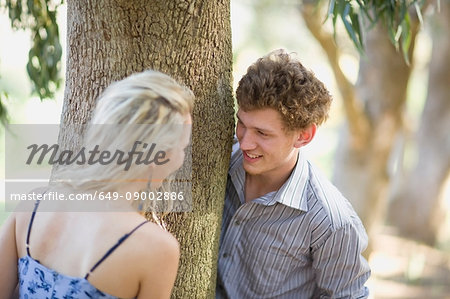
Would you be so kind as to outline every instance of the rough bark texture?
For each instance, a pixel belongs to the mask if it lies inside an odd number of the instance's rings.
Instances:
[[[450,25],[450,1],[441,1],[441,10],[434,15],[435,23],[433,23],[433,47],[429,71],[428,90],[427,98],[419,128],[415,138],[418,156],[417,162],[394,193],[389,215],[389,221],[397,227],[402,235],[422,241],[432,245],[435,243],[444,214],[441,204],[441,192],[446,179],[450,173],[450,79],[450,39],[449,35]]]
[[[193,193],[194,201],[193,212],[169,217],[169,228],[181,243],[181,261],[173,298],[211,298],[215,288],[216,264],[223,198],[231,146],[233,122],[233,105],[231,85],[231,74],[232,56],[229,0],[216,1],[124,0],[109,1],[101,0],[68,1],[67,15],[68,19],[67,51],[68,55],[65,96],[61,124],[84,123],[88,120],[96,98],[111,81],[120,79],[132,73],[151,68],[168,73],[191,88],[196,96],[193,118]],[[77,144],[78,133],[66,132],[61,139],[62,143]]]

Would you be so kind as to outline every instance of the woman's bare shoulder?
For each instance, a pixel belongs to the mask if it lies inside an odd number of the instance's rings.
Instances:
[[[16,223],[20,226],[25,225],[23,226],[28,226],[29,223],[31,218],[32,213],[34,210],[36,206],[37,202],[36,199],[39,197],[36,195],[40,195],[46,192],[47,188],[42,187],[31,190],[26,194],[33,194],[33,198],[34,200],[23,200],[19,202],[12,207],[12,211],[11,215],[16,219]]]
[[[26,201],[27,202],[22,202],[16,207],[15,211],[11,213],[10,217],[14,219],[15,223],[15,235],[17,246],[19,256],[23,256],[25,253],[25,249],[26,236],[31,219],[33,208],[34,210],[34,202]]]
[[[163,229],[159,226],[152,222],[147,222],[139,231],[139,236],[133,240],[137,243],[138,241],[145,250],[144,254],[148,255],[151,257],[154,255],[159,256],[164,255],[175,254],[179,255],[179,244],[176,238],[169,232]]]
[[[140,288],[138,298],[169,298],[175,279],[178,270],[178,266],[180,255],[180,248],[177,239],[170,233],[164,230],[154,223],[147,223],[140,232],[138,237],[134,239],[135,245],[137,241],[141,249],[139,258],[140,262],[136,270],[139,274]]]
[[[180,254],[179,244],[176,238],[169,232],[164,230],[154,223],[148,222],[135,232],[133,238],[129,238],[127,246],[133,254],[133,259],[138,262],[138,266],[142,271],[143,275],[149,274],[148,269],[157,269],[161,267],[169,266],[171,265],[177,267]]]

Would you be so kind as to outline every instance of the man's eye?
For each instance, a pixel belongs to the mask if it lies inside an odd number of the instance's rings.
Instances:
[[[242,121],[238,120],[237,122],[237,126],[242,127],[240,128],[245,128],[244,123],[243,125]]]
[[[259,134],[263,136],[267,136],[267,134],[266,134],[262,131],[258,131],[258,135]]]

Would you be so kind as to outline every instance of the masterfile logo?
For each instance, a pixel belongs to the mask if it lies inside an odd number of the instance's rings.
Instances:
[[[91,125],[87,131],[85,125],[76,125],[65,128],[65,138],[59,137],[60,125],[34,125],[11,124],[5,133],[5,188],[6,210],[12,211],[17,206],[17,202],[26,200],[69,201],[91,202],[100,201],[151,201],[156,203],[155,210],[163,212],[182,212],[192,210],[191,187],[191,143],[186,148],[173,142],[182,138],[165,138],[166,134],[183,134],[190,131],[190,125],[176,124]],[[118,192],[114,188],[93,190],[73,189],[68,192],[61,191],[53,192],[47,186],[67,182],[73,186],[80,186],[89,181],[104,183],[108,187],[118,183],[140,186],[139,190],[131,188],[125,192]],[[180,160],[183,166],[178,171],[170,165],[175,151],[184,151],[184,160]],[[93,210],[92,206],[81,205],[75,210],[84,211]],[[102,176],[112,171],[120,174],[113,176]],[[34,190],[47,188],[45,195]],[[159,136],[145,133],[154,131],[159,132]],[[169,176],[158,176],[159,173],[170,173]],[[160,187],[149,188],[152,184]],[[82,132],[89,132],[86,137]],[[176,204],[167,205],[169,201]],[[72,172],[77,175],[72,177]],[[156,169],[153,173],[150,169]]]

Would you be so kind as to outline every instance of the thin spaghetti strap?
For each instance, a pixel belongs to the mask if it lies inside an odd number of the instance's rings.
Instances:
[[[28,229],[26,241],[26,245],[27,255],[31,257],[29,247],[29,242],[32,225],[35,217],[36,212],[40,202],[40,200],[37,200],[35,204],[34,210],[33,210],[29,224]]]
[[[113,251],[131,235],[139,228],[143,225],[150,221],[145,221],[141,223],[128,233],[127,233],[119,239],[115,245],[108,250],[105,254],[90,270],[85,276],[84,278],[87,280],[90,275]]]

